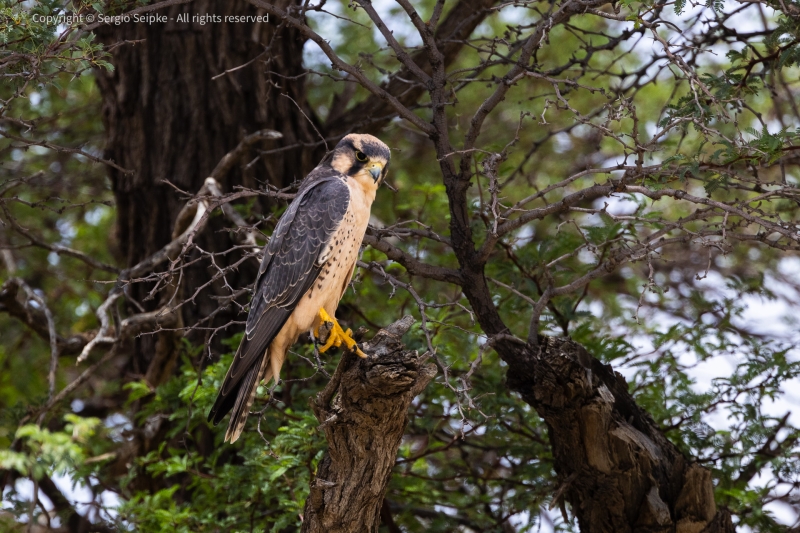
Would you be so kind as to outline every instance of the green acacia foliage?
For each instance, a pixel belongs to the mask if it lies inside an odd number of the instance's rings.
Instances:
[[[736,523],[760,532],[786,531],[775,510],[798,513],[800,432],[786,412],[800,378],[796,316],[768,331],[750,325],[754,306],[781,306],[791,315],[800,307],[798,246],[735,215],[694,216],[705,206],[621,191],[530,222],[507,235],[487,261],[485,272],[502,319],[515,336],[526,338],[533,304],[550,284],[561,287],[593,271],[615,251],[630,249],[665,227],[687,238],[667,248],[652,250],[553,300],[542,313],[540,332],[571,337],[626,376],[634,397],[686,456],[712,469],[718,505],[730,508]],[[654,192],[677,189],[726,205],[747,205],[767,220],[798,224],[800,61],[799,3],[784,0],[744,6],[733,2],[686,3],[624,2],[601,9],[609,18],[587,12],[554,27],[532,62],[531,75],[509,90],[501,107],[488,117],[471,163],[475,176],[469,194],[473,230],[480,248],[501,211],[553,185],[549,204],[590,186],[636,175],[628,183]],[[37,417],[49,398],[50,345],[17,318],[0,312],[0,471],[7,483],[0,527],[21,531],[29,517],[46,522],[21,480],[47,477],[64,476],[94,495],[95,520],[113,528],[146,532],[295,531],[325,442],[307,400],[325,385],[339,358],[328,353],[318,365],[310,342],[297,343],[278,388],[262,390],[246,431],[235,445],[223,444],[224,427],[209,427],[205,418],[240,336],[229,336],[222,355],[184,341],[173,377],[155,388],[140,375],[120,374],[125,353],[116,353],[64,401]],[[410,312],[421,320],[404,340],[411,349],[435,350],[440,376],[415,400],[386,499],[397,528],[410,532],[577,531],[569,507],[546,512],[557,489],[546,427],[531,408],[506,391],[505,366],[490,349],[460,288],[408,273],[402,265],[371,247],[340,307],[353,326],[381,327]],[[20,277],[47,302],[62,337],[97,331],[97,312],[117,274],[52,247],[75,248],[101,264],[118,264],[114,198],[100,158],[103,140],[99,97],[90,68],[110,68],[89,33],[65,47],[51,27],[33,23],[33,14],[59,12],[62,2],[3,3],[0,59],[17,57],[0,92],[4,105],[0,119],[0,244],[5,252],[0,282]],[[378,134],[395,150],[388,182],[397,192],[382,189],[372,211],[397,246],[430,265],[458,268],[449,244],[450,212],[434,149],[426,137],[396,118]],[[492,94],[508,67],[498,56],[517,57],[521,37],[556,4],[523,2],[488,16],[448,70],[453,97],[446,114],[454,139],[464,135],[477,108]],[[341,19],[320,11],[307,14],[312,28],[329,41],[340,58],[380,82],[399,66],[363,10],[338,2],[326,6]],[[324,119],[345,85],[327,57],[309,43],[304,59],[311,110]],[[686,73],[668,59],[655,37],[677,38],[667,24],[649,32],[657,13],[686,33]],[[717,30],[746,8],[765,17],[755,28],[707,38],[696,31],[705,16]],[[398,6],[378,6],[401,45],[421,48],[414,29]],[[78,367],[62,355],[54,386],[59,392],[102,357],[98,352]],[[238,212],[269,234],[275,219],[259,219],[244,201],[235,203]],[[429,120],[430,100],[424,95],[412,112]],[[645,174],[617,168],[623,159],[631,164],[639,158]],[[358,86],[349,106],[368,99],[368,90]],[[74,4],[73,10],[89,14],[103,7]],[[778,184],[786,195],[759,199]],[[434,2],[416,6],[427,21]],[[62,524],[72,509],[55,505]],[[421,238],[421,229],[444,238]],[[492,168],[491,154],[504,154]],[[147,440],[150,452],[136,453]]]
[[[308,409],[295,409],[282,404],[281,415],[264,417],[258,431],[249,431],[235,449],[222,443],[223,432],[217,432],[214,449],[202,453],[192,446],[193,435],[207,430],[206,416],[232,357],[228,356],[207,368],[201,385],[192,364],[186,364],[184,373],[153,391],[144,383],[130,383],[131,399],[147,399],[147,407],[138,413],[145,420],[164,416],[162,424],[166,425],[164,445],[139,459],[131,474],[172,480],[168,487],[155,492],[141,491],[122,483],[129,498],[120,509],[120,519],[148,531],[165,531],[264,530],[278,531],[296,522],[308,492],[309,483],[324,448],[323,439],[316,430],[317,422]],[[178,505],[173,497],[176,490],[191,493],[190,503]],[[175,438],[184,445],[175,449],[167,446]]]

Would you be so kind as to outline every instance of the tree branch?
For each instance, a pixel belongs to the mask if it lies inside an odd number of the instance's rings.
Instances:
[[[45,249],[60,255],[64,255],[75,258],[95,268],[109,272],[116,273],[121,272],[118,268],[95,259],[83,252],[61,245],[48,243],[21,226],[10,213],[5,203],[0,201],[0,207],[3,211],[11,225],[16,232],[30,240],[31,244]]]
[[[335,52],[328,42],[310,28],[305,22],[292,16],[287,12],[272,4],[259,0],[247,0],[252,4],[290,25],[316,44],[328,58],[336,69],[346,72],[374,95],[388,102],[397,114],[410,122],[425,133],[433,133],[433,126],[416,115],[404,105],[393,95],[374,83],[357,68],[342,60]]]
[[[561,485],[550,506],[559,505],[562,497],[571,504],[572,511],[577,517],[582,531],[624,532],[639,531],[693,531],[709,533],[731,533],[735,532],[728,511],[716,509],[711,471],[689,462],[663,434],[649,415],[635,403],[622,376],[590,355],[582,346],[568,339],[545,337],[540,352],[531,356],[527,365],[510,367],[507,378],[509,387],[519,393],[547,423],[558,479]]]
[[[445,68],[454,62],[474,30],[491,12],[491,7],[499,2],[495,0],[462,0],[452,7],[448,15],[436,29],[435,33],[436,47],[439,51]],[[387,117],[386,119],[371,123],[369,127],[369,131],[376,131],[393,117],[393,109],[389,102],[377,95],[373,95],[343,114],[337,114],[334,121],[330,121],[325,125],[329,134],[342,134],[350,131],[363,121],[365,117]],[[405,65],[382,86],[388,94],[396,95],[397,101],[406,106],[416,103],[428,87],[421,83],[410,85],[408,81],[414,75],[412,69]],[[410,60],[426,75],[430,75],[432,71],[427,48],[411,55]],[[436,21],[432,18],[431,25],[435,26]],[[398,56],[402,63],[403,57]]]
[[[385,254],[388,258],[400,264],[412,275],[418,275],[430,279],[461,285],[462,279],[458,270],[432,265],[419,261],[411,255],[374,235],[367,233],[362,241],[365,244],[371,246]]]
[[[22,287],[20,278],[10,278],[0,288],[0,312],[5,312],[24,323],[28,327],[38,334],[41,338],[49,342],[51,338],[47,319],[43,310],[32,306],[30,298],[24,298],[21,302],[18,297],[19,291]],[[65,338],[56,334],[56,343],[60,356],[78,354],[88,341],[86,334],[80,334]]]
[[[329,385],[309,402],[323,429],[330,448],[319,465],[304,511],[303,533],[335,533],[377,531],[384,494],[407,422],[407,411],[414,397],[422,391],[437,373],[435,364],[425,364],[428,355],[406,350],[400,339],[414,324],[413,316],[405,317],[380,331],[363,348],[369,357],[361,359],[350,353],[344,353]]]

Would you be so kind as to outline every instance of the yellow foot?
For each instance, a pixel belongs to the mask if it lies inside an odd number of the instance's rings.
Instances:
[[[324,308],[320,308],[318,315],[321,321],[321,325],[325,323],[333,324],[326,343],[318,351],[325,353],[331,346],[340,347],[345,343],[347,350],[356,353],[359,357],[366,358],[366,354],[358,348],[356,341],[351,338],[352,330],[344,331],[335,319],[326,312]],[[319,335],[319,326],[314,333],[317,338]]]

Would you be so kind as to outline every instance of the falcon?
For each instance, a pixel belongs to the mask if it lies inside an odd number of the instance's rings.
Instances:
[[[316,338],[323,322],[332,326],[327,342],[320,348],[320,353],[342,345],[362,357],[366,357],[352,338],[350,330],[344,331],[333,316],[352,277],[377,190],[386,175],[390,158],[389,147],[372,135],[350,134],[343,138],[336,146],[303,181],[297,195],[279,221],[264,251],[264,255],[254,286],[254,294],[246,323],[245,334],[222,384],[208,418],[215,426],[231,411],[225,440],[232,443],[239,439],[260,382],[278,381],[281,368],[288,350],[302,333],[308,331]]]

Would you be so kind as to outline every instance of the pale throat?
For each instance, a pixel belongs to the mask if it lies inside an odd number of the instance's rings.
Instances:
[[[378,187],[378,183],[373,178],[369,172],[365,170],[362,170],[357,173],[346,177],[351,188],[354,189],[363,194],[364,199],[370,204],[374,201]]]

